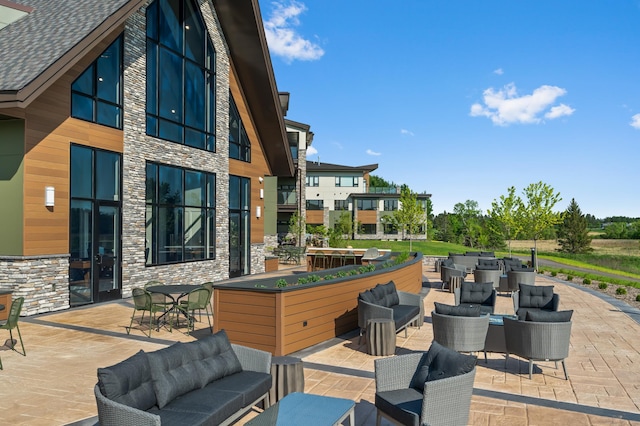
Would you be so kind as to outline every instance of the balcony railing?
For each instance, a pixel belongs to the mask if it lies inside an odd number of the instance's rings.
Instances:
[[[298,202],[297,197],[297,191],[293,190],[294,191],[278,191],[277,196],[277,203],[280,205],[297,205]]]
[[[369,187],[368,189],[368,193],[385,194],[400,194],[400,187]]]

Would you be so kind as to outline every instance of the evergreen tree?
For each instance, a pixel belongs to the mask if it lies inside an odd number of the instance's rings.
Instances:
[[[570,204],[565,212],[563,222],[560,224],[558,233],[559,237],[560,251],[570,253],[584,253],[593,250],[590,246],[591,242],[591,238],[588,234],[588,222],[586,216],[583,215],[575,199],[572,199]]]

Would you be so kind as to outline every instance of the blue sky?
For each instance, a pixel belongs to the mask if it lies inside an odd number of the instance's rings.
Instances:
[[[431,193],[435,213],[451,212],[456,203],[475,199],[484,212],[513,185],[520,196],[527,185],[543,180],[564,198],[555,208],[562,212],[574,197],[583,212],[601,218],[617,215],[640,218],[640,0],[538,1],[490,0],[400,0],[396,1],[330,0],[274,1],[261,0],[261,9],[279,91],[291,92],[288,119],[309,124],[315,135],[309,159],[354,166],[379,163],[375,174],[393,182],[408,184],[413,191]]]

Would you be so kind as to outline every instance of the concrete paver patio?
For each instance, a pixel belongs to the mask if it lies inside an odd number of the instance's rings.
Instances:
[[[624,312],[598,297],[579,288],[548,277],[537,276],[536,285],[554,285],[561,298],[561,309],[574,309],[570,353],[566,363],[570,379],[565,381],[561,366],[557,370],[553,362],[539,362],[530,381],[527,362],[511,356],[505,370],[503,354],[489,354],[487,364],[481,355],[478,363],[469,423],[475,425],[571,425],[640,424],[640,326],[637,312]],[[20,326],[28,356],[24,357],[5,347],[0,348],[4,369],[0,373],[0,424],[27,425],[95,424],[97,411],[93,391],[97,368],[114,364],[140,350],[153,351],[177,341],[189,341],[209,333],[206,320],[197,324],[196,330],[190,337],[180,331],[162,329],[148,338],[140,328],[126,334],[133,306],[131,299],[21,319]],[[356,425],[375,425],[373,362],[376,357],[368,355],[355,332],[295,354],[305,361],[305,392],[356,400]],[[421,329],[410,328],[408,337],[398,333],[396,354],[427,350],[433,337],[429,316],[435,301],[453,304],[453,294],[439,289],[439,274],[424,266],[424,286],[430,289],[425,299],[426,320]],[[509,297],[499,295],[496,312],[513,313],[513,307]],[[255,410],[240,420],[240,425],[259,413]],[[9,337],[0,335],[0,343]]]

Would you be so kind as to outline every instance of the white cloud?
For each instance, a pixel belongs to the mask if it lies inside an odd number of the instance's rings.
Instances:
[[[401,128],[400,133],[405,135],[414,136],[414,133],[406,129],[402,129]]]
[[[343,150],[344,148],[342,144],[336,141],[335,141],[331,143],[333,144],[331,145],[333,145],[338,149]]]
[[[380,156],[381,154],[382,153],[372,151],[371,149],[367,149],[366,152],[368,155],[375,156]]]
[[[494,69],[493,73],[499,75],[503,75],[504,72],[502,68],[499,68],[495,70]]]
[[[562,104],[553,107],[545,114],[545,118],[552,119],[559,118],[559,117],[572,115],[575,109],[568,106],[564,104]]]
[[[521,123],[525,124],[538,123],[542,122],[541,115],[550,120],[571,114],[576,110],[564,104],[553,106],[557,98],[566,94],[566,90],[556,86],[543,85],[536,89],[530,94],[519,96],[515,84],[511,83],[498,90],[490,88],[483,91],[484,105],[478,103],[471,105],[470,116],[484,116],[491,119],[495,125],[506,126],[515,123]]]
[[[632,116],[632,120],[630,123],[631,126],[637,129],[640,129],[640,113],[639,113]]]
[[[318,154],[318,152],[316,148],[312,146],[309,146],[306,151],[307,158],[309,156],[310,156]]]
[[[302,3],[293,0],[285,2],[273,2],[274,8],[271,15],[268,20],[264,21],[264,27],[268,45],[272,54],[282,57],[285,61],[290,62],[297,60],[306,60],[304,61],[316,60],[324,55],[324,50],[318,45],[304,38],[297,32],[295,27],[299,26],[300,22],[298,18],[303,12],[307,10],[306,6]]]

